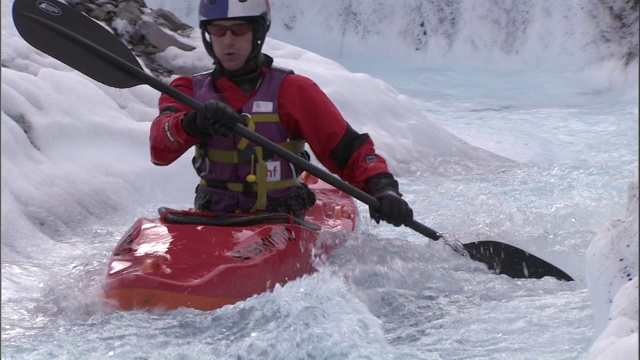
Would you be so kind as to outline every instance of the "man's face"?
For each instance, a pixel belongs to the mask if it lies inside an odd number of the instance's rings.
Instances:
[[[252,29],[250,24],[246,22],[237,20],[218,20],[209,24],[208,29],[211,39],[213,50],[225,69],[232,71],[240,69],[245,63],[252,49],[253,35]]]

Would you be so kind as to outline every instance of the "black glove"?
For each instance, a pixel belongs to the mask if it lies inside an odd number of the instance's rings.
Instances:
[[[204,108],[202,112],[190,111],[182,118],[182,126],[187,134],[200,140],[205,140],[214,135],[218,135],[226,137],[232,134],[234,126],[241,120],[240,116],[227,104],[219,101],[209,100],[203,104]]]
[[[394,180],[392,175],[388,174],[379,174],[373,176],[367,180],[367,185],[370,194],[379,201],[380,207],[377,211],[370,207],[370,216],[377,224],[382,220],[387,222],[397,227],[403,225],[410,223],[413,219],[413,211],[406,201],[402,199],[399,190],[398,182]]]

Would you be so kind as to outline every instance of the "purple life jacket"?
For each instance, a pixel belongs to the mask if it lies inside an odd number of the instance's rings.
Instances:
[[[204,196],[209,203],[205,210],[219,212],[253,212],[266,209],[266,205],[274,200],[293,195],[300,180],[292,164],[282,158],[236,134],[227,137],[215,136],[197,145],[193,165],[201,180],[196,189],[196,199]],[[278,113],[278,97],[281,84],[290,70],[273,67],[264,76],[254,96],[243,105],[242,112],[250,116],[246,125],[249,129],[294,153],[300,153],[304,151],[305,142],[291,137],[281,123]],[[193,76],[193,89],[195,99],[201,102],[210,100],[225,101],[216,91],[210,73]]]

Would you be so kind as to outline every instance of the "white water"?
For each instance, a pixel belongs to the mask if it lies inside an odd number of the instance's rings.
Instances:
[[[397,71],[354,56],[342,59],[353,72],[363,71],[382,81],[348,72],[329,61],[272,40],[265,49],[281,63],[315,79],[334,100],[356,128],[370,133],[400,180],[402,189],[420,221],[464,242],[487,238],[519,246],[557,265],[577,279],[573,284],[550,280],[516,280],[498,276],[407,229],[370,225],[363,209],[363,229],[327,259],[320,272],[244,302],[208,313],[182,309],[170,314],[103,313],[96,295],[109,253],[124,230],[139,216],[152,216],[157,205],[189,207],[195,180],[187,155],[167,169],[150,165],[147,146],[148,124],[155,115],[156,92],[145,87],[112,91],[36,52],[18,38],[8,17],[10,1],[2,2],[2,357],[8,359],[203,359],[582,359],[605,326],[608,307],[597,302],[612,298],[618,288],[588,284],[587,249],[594,242],[637,245],[637,206],[626,211],[629,181],[637,178],[638,154],[637,71],[623,69],[617,59],[600,63],[601,47],[583,50],[592,63],[571,71],[558,64],[555,69],[529,68],[521,56],[502,55],[505,70],[470,64],[420,66],[404,64]],[[190,54],[168,51],[165,60],[183,65],[189,56],[199,56],[196,66],[208,63],[202,52]],[[623,350],[619,359],[637,359],[637,305],[634,345],[604,347]],[[38,146],[36,151],[15,121],[20,113],[31,123],[30,137]],[[455,139],[450,134],[515,162],[501,160]],[[637,253],[628,254],[637,289]],[[273,1],[274,11],[290,8],[295,2]],[[620,231],[635,216],[636,234]],[[614,337],[621,338],[624,325],[610,328]],[[554,23],[530,20],[539,29]],[[566,9],[559,8],[550,14],[562,18]],[[328,49],[330,41],[309,44]],[[273,35],[283,34],[274,21]],[[612,259],[603,266],[611,268],[618,260]],[[304,33],[313,33],[313,21]],[[590,295],[588,288],[603,291]]]

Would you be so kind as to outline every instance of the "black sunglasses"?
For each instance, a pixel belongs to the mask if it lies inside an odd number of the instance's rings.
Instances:
[[[211,35],[217,37],[224,37],[229,30],[234,36],[242,36],[248,34],[252,29],[250,23],[237,23],[232,25],[212,24],[208,24],[207,27],[208,30]]]

